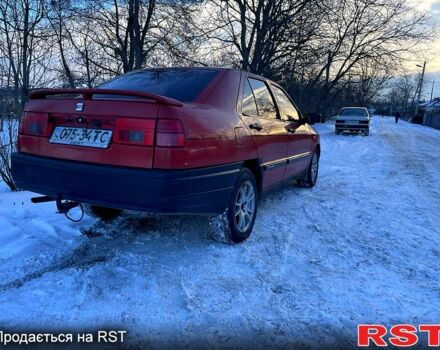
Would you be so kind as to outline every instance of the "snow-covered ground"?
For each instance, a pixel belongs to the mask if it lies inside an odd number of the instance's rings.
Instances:
[[[129,213],[107,225],[88,217],[77,225],[56,214],[53,203],[30,205],[31,193],[8,193],[4,188],[0,199],[0,329],[17,330],[92,330],[104,328],[126,330],[129,343],[159,347],[181,347],[194,345],[205,347],[274,347],[341,345],[354,346],[357,323],[439,323],[440,316],[440,131],[403,122],[396,125],[392,119],[375,117],[370,137],[342,135],[336,137],[332,124],[316,125],[322,137],[322,154],[319,181],[314,189],[304,189],[291,186],[268,197],[261,205],[252,236],[243,244],[233,246],[214,242],[208,238],[206,219],[197,217],[168,217]],[[103,234],[90,239],[86,234],[91,232]]]

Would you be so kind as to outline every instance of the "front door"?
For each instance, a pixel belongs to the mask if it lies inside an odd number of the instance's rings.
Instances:
[[[312,136],[309,127],[302,118],[296,107],[285,92],[279,87],[272,84],[271,87],[277,101],[280,112],[280,116],[285,128],[289,134],[287,164],[284,177],[285,179],[299,175],[306,169],[309,163],[311,155],[312,155],[310,151],[312,142]]]
[[[257,149],[258,155],[262,163],[263,169],[263,189],[282,181],[286,167],[286,158],[288,150],[288,144],[289,134],[286,129],[284,123],[278,117],[275,103],[266,83],[261,80],[253,78],[247,78],[244,82],[242,98],[242,110],[243,120],[247,125],[252,135]]]

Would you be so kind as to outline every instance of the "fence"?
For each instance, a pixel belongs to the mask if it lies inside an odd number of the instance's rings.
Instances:
[[[432,113],[426,112],[423,119],[423,125],[432,127],[438,129],[440,129],[440,113]]]

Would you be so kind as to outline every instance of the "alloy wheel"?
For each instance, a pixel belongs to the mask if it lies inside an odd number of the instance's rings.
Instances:
[[[235,209],[234,214],[236,226],[238,230],[243,233],[247,231],[251,224],[252,224],[255,213],[256,200],[255,189],[253,185],[250,181],[245,181],[240,187],[238,191],[235,203]]]

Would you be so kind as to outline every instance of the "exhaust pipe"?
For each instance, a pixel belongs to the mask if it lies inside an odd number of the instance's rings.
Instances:
[[[48,196],[42,196],[38,197],[35,197],[31,198],[31,202],[35,204],[48,202],[55,201],[56,199],[52,197]]]

